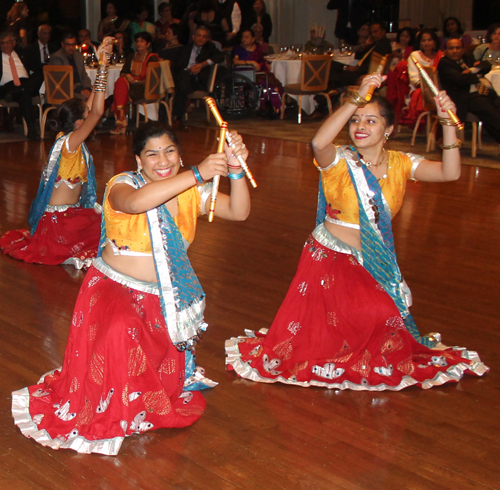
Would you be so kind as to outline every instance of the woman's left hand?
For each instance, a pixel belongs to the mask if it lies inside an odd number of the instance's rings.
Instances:
[[[100,64],[109,65],[109,61],[113,50],[113,39],[115,38],[109,37],[105,37],[102,42],[97,51],[97,56],[99,60]]]
[[[241,167],[240,163],[238,162],[237,157],[240,156],[246,161],[248,157],[249,153],[248,149],[246,147],[240,134],[237,133],[237,131],[230,131],[229,133],[231,137],[232,143],[231,147],[229,147],[226,142],[224,149],[228,160],[228,165],[233,166]]]
[[[450,110],[456,114],[456,106],[450,98],[445,91],[440,91],[437,97],[434,98],[436,104],[437,110],[437,114],[439,118],[448,118],[447,110]]]

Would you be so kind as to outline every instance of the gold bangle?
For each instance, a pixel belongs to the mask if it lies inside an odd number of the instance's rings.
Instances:
[[[455,124],[452,119],[446,118],[439,118],[439,121],[441,125],[451,126],[455,126]]]
[[[462,142],[460,139],[456,139],[458,140],[453,144],[451,145],[444,145],[443,143],[442,148],[444,150],[449,150],[457,148],[459,148],[462,146]]]
[[[348,102],[356,106],[361,108],[367,105],[367,102],[365,98],[360,95],[358,91],[354,92]]]

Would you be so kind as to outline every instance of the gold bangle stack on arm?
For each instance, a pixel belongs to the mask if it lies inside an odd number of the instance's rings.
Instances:
[[[439,118],[439,121],[441,125],[450,126],[455,126],[455,124],[452,119],[448,118]]]
[[[365,98],[360,95],[358,91],[354,92],[349,100],[349,103],[361,108],[367,105],[367,102]]]
[[[449,145],[444,145],[443,143],[442,148],[444,150],[449,150],[457,148],[459,148],[462,146],[462,142],[460,139],[456,139],[458,140],[453,144]]]

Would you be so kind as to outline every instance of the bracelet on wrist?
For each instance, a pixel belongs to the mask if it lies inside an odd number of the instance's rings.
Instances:
[[[228,165],[230,164],[226,165],[229,167],[227,168],[236,169],[241,169],[241,167],[239,164],[238,166],[232,165]]]
[[[204,182],[204,181],[201,175],[197,166],[193,166],[191,169],[193,173],[195,179],[198,184],[203,184]]]
[[[348,102],[356,106],[361,108],[367,105],[367,102],[364,97],[361,96],[357,90],[350,98]]]
[[[457,148],[459,148],[462,146],[462,142],[460,139],[456,139],[458,140],[453,144],[449,145],[444,145],[443,143],[442,148],[444,150],[449,150]]]
[[[439,121],[441,125],[451,126],[455,126],[455,124],[452,119],[446,118],[439,118]]]
[[[235,173],[229,173],[227,177],[233,180],[238,180],[244,177],[245,176],[245,172],[242,172],[237,174]]]

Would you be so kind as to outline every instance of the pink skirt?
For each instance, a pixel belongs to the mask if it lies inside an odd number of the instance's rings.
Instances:
[[[5,254],[24,262],[51,265],[66,263],[72,264],[80,268],[85,264],[89,264],[89,260],[96,257],[99,243],[101,215],[96,213],[94,209],[80,208],[69,208],[65,211],[45,212],[42,217],[34,234],[31,236],[29,230],[24,229],[8,231],[0,239],[0,250]]]
[[[13,392],[12,410],[15,421],[25,436],[54,449],[67,448],[86,453],[117,454],[125,437],[154,429],[189,426],[200,418],[205,408],[205,400],[199,392],[183,391],[185,372],[185,355],[174,347],[170,340],[158,297],[117,283],[91,266],[80,290],[74,312],[62,368],[47,374],[35,385]]]
[[[480,360],[477,353],[460,348],[430,349],[418,343],[407,330],[396,305],[387,293],[352,255],[337,252],[323,246],[311,237],[305,246],[293,281],[270,329],[255,333],[248,331],[246,335],[226,341],[227,366],[243,378],[261,382],[279,382],[302,386],[318,386],[337,389],[370,390],[399,390],[415,384],[427,388],[450,381],[458,381],[466,371],[482,376],[488,369]]]

